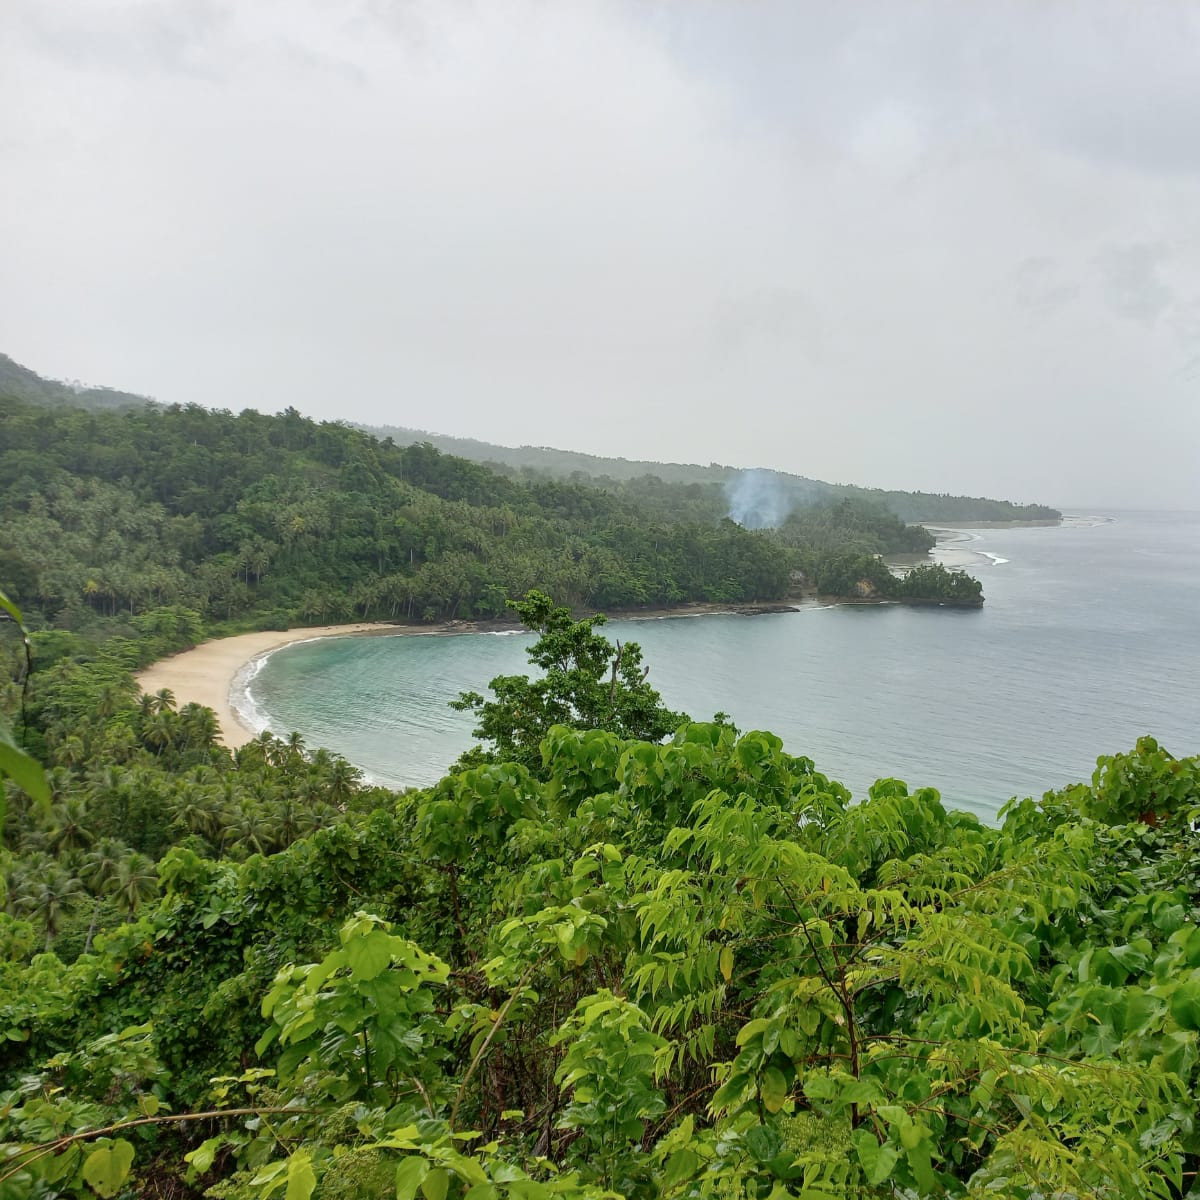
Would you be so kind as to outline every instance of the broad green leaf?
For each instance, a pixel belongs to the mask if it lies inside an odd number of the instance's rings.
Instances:
[[[877,1187],[889,1177],[899,1157],[895,1148],[887,1144],[881,1145],[869,1129],[861,1128],[854,1133],[854,1145],[860,1162],[869,1182]]]
[[[732,975],[734,962],[734,953],[732,947],[727,945],[722,947],[719,957],[719,968],[722,976],[726,983],[730,983]]]
[[[740,1047],[745,1045],[755,1036],[761,1033],[769,1026],[770,1022],[764,1018],[755,1018],[742,1027],[736,1037],[736,1044]]]
[[[788,1086],[784,1075],[778,1068],[768,1067],[763,1074],[760,1087],[764,1105],[769,1113],[776,1113],[782,1108],[788,1096]]]
[[[1180,983],[1171,995],[1170,1002],[1170,1014],[1182,1028],[1190,1030],[1200,1030],[1200,979],[1192,978]]]
[[[692,1150],[684,1147],[674,1151],[667,1159],[663,1182],[664,1186],[669,1188],[691,1177],[699,1165],[699,1156]]]
[[[0,608],[7,612],[18,625],[22,626],[22,614],[15,604],[9,599],[3,591],[0,591]]]
[[[402,1160],[396,1169],[396,1200],[413,1200],[418,1189],[430,1174],[430,1164],[425,1158],[418,1156],[411,1156]],[[443,1184],[443,1195],[445,1189]]]
[[[91,1152],[84,1161],[83,1176],[86,1183],[101,1197],[109,1198],[117,1195],[129,1175],[134,1156],[134,1147],[124,1139],[118,1139],[109,1146],[101,1146]]]
[[[918,1142],[907,1149],[906,1156],[916,1181],[923,1194],[935,1194],[938,1189],[937,1177],[931,1162],[930,1144],[928,1138],[923,1138]]]
[[[473,1185],[465,1194],[464,1200],[495,1200],[499,1194],[498,1189],[492,1184],[488,1182]]]
[[[426,1200],[445,1200],[448,1191],[450,1175],[443,1167],[431,1169],[419,1185]]]
[[[210,1169],[215,1159],[216,1153],[225,1140],[224,1136],[218,1136],[206,1140],[196,1149],[184,1155],[185,1159],[198,1174],[204,1174]]]
[[[351,969],[352,977],[355,981],[366,981],[375,978],[387,968],[391,961],[391,936],[379,929],[372,929],[368,934],[351,937],[345,945],[346,960]]]
[[[7,726],[0,721],[0,777],[8,776],[31,797],[44,805],[50,802],[49,789],[42,766],[15,743]]]
[[[316,1186],[316,1179],[308,1152],[302,1149],[290,1156],[287,1166],[287,1184],[285,1200],[309,1200]]]

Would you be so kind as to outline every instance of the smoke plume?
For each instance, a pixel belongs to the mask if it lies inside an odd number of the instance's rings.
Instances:
[[[725,485],[730,518],[747,529],[776,528],[784,521],[794,501],[775,472],[764,469],[745,470]]]

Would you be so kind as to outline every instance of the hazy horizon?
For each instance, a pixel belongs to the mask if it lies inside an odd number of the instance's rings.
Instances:
[[[1079,502],[1053,497],[1048,498],[995,494],[987,497],[1019,503],[1044,503],[1058,508],[1066,515],[1086,515],[1091,512],[1110,513],[1148,514],[1157,512],[1186,514],[1200,512],[1200,507],[1141,507],[1116,505],[1099,500]],[[435,437],[462,436],[467,440],[514,449],[545,449],[586,454],[595,453],[572,445],[548,446],[544,444],[500,442],[464,435],[447,434],[439,429],[391,425]],[[709,467],[715,466],[747,471],[764,468],[762,463],[734,463],[711,459],[706,462],[688,459],[641,459],[626,455],[593,455],[599,458],[624,458],[631,461],[643,461],[650,465],[661,465]],[[110,388],[117,391],[129,390],[103,381],[51,376],[9,355],[20,365],[51,381],[82,390],[94,388]],[[871,488],[884,486],[867,479],[843,479],[808,476],[831,484]],[[897,485],[893,490],[928,492],[932,490],[915,481],[910,484]],[[169,398],[138,393],[131,393],[160,404],[177,403]],[[319,420],[344,420],[353,425],[368,424],[346,418],[316,417],[308,412],[303,414]],[[268,414],[272,410],[251,404],[243,407]],[[366,426],[371,429],[386,429],[390,423]],[[212,408],[226,407],[219,405],[203,405]],[[983,495],[983,493],[961,493],[965,495]]]
[[[1072,509],[1200,510],[1200,71],[1200,9],[1167,2],[805,4],[502,1],[492,5],[391,0],[238,6],[218,0],[14,0],[1,13],[0,139],[7,169],[0,214],[9,283],[0,300],[0,348],[40,373],[219,408],[298,409],[310,416],[636,459],[766,467],[836,482],[1041,502]]]

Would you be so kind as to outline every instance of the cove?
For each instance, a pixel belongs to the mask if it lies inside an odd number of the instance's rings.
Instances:
[[[1200,629],[1195,618],[1200,585],[1200,514],[1114,514],[1106,519],[1068,520],[1060,527],[970,530],[936,552],[955,565],[967,565],[983,582],[987,602],[983,610],[840,606],[754,616],[726,614],[609,622],[607,637],[641,643],[652,681],[668,704],[702,720],[726,711],[742,729],[769,729],[859,796],[881,776],[938,788],[947,804],[992,819],[1003,802],[1090,777],[1097,756],[1129,749],[1140,735],[1151,733],[1176,756],[1200,752]],[[424,785],[436,781],[471,740],[472,718],[446,706],[461,690],[483,690],[493,675],[526,671],[527,634],[469,634],[430,637],[331,638],[287,647],[264,660],[241,706],[277,734],[298,730],[310,745],[327,745],[388,786]]]

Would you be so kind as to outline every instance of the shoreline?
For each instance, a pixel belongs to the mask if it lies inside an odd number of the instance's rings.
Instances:
[[[255,663],[278,650],[297,643],[335,637],[358,636],[445,636],[521,629],[516,617],[473,621],[461,620],[421,626],[383,622],[362,622],[254,632],[214,638],[156,662],[133,675],[142,693],[153,694],[164,688],[172,692],[178,706],[194,702],[214,710],[220,729],[218,742],[232,751],[256,739],[260,734],[241,718],[231,696],[241,676]],[[648,620],[722,614],[747,615],[791,612],[820,605],[806,597],[790,602],[766,602],[742,604],[693,604],[672,608],[616,611],[604,614],[614,620]]]
[[[260,734],[242,721],[232,703],[231,693],[239,675],[254,662],[285,646],[304,641],[337,636],[359,636],[403,632],[404,628],[382,623],[361,623],[294,628],[290,630],[259,631],[208,640],[192,648],[159,660],[133,676],[143,693],[153,694],[164,687],[172,692],[179,707],[192,701],[214,710],[220,728],[219,743],[233,750],[256,739]]]
[[[391,636],[450,636],[521,630],[521,623],[515,616],[474,620],[456,620],[427,625],[381,622],[356,622],[253,632],[216,637],[162,659],[133,675],[142,693],[153,694],[165,688],[173,694],[178,707],[193,702],[214,710],[220,731],[217,742],[232,751],[257,739],[261,732],[244,719],[233,700],[234,689],[255,664],[276,651],[298,643],[336,637]],[[778,601],[731,603],[696,602],[672,607],[613,610],[603,614],[610,620],[644,621],[715,615],[749,616],[790,613],[841,605],[864,606],[885,604],[932,603],[942,607],[965,607],[945,603],[823,596],[807,590]],[[593,614],[580,609],[573,614],[577,620]]]

